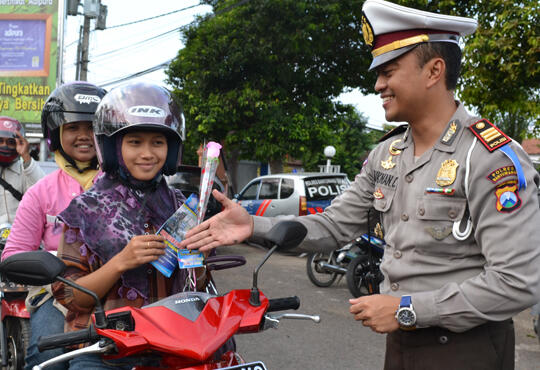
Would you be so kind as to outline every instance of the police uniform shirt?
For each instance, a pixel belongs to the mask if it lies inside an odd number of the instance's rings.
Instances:
[[[538,301],[540,296],[540,215],[537,191],[540,178],[523,149],[515,142],[508,143],[517,155],[526,181],[526,188],[518,191],[518,177],[513,162],[499,149],[490,152],[478,141],[468,127],[477,121],[460,104],[434,147],[415,159],[412,135],[406,133],[390,137],[373,150],[361,172],[348,190],[334,200],[324,213],[297,218],[309,229],[303,247],[313,250],[328,250],[337,248],[367,230],[367,212],[372,206],[382,213],[382,223],[386,245],[381,268],[384,275],[380,293],[394,296],[411,295],[419,327],[440,326],[456,332],[461,332],[488,321],[499,321],[509,318]],[[260,237],[279,219],[254,217],[254,237]],[[472,226],[471,234],[461,241],[469,219],[469,214]],[[460,227],[454,236],[454,223],[461,220]]]

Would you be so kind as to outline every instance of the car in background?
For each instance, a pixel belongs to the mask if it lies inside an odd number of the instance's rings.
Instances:
[[[184,165],[179,165],[177,171],[174,175],[166,176],[166,180],[169,186],[180,190],[187,199],[194,192],[198,197],[200,194],[199,188],[200,186],[201,168],[196,166]],[[220,212],[222,207],[220,203],[211,195],[210,195],[205,216],[206,219]],[[225,192],[225,188],[221,181],[216,177],[213,184],[213,189],[216,189],[223,193]]]
[[[281,215],[305,215],[323,212],[333,199],[344,191],[350,184],[346,174],[340,173],[282,173],[257,177],[249,182],[240,192],[234,196],[234,200],[248,211],[252,215],[271,217]]]

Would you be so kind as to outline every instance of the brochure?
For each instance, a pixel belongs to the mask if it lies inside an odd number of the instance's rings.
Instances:
[[[170,277],[177,265],[180,268],[193,268],[203,266],[204,260],[204,254],[195,250],[180,249],[179,244],[184,238],[187,231],[197,225],[197,216],[196,212],[198,203],[198,195],[192,194],[185,202],[159,229],[156,234],[161,235],[165,237],[166,253],[151,264],[167,277]]]

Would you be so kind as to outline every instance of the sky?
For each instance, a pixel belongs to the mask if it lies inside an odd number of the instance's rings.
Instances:
[[[119,80],[156,67],[156,71],[139,76],[135,79],[165,85],[166,76],[163,69],[158,66],[172,59],[183,45],[180,39],[178,28],[193,21],[196,14],[204,14],[212,10],[210,6],[198,6],[199,0],[101,0],[102,4],[108,7],[106,30],[94,30],[94,22],[91,23],[88,72],[88,81],[109,89],[119,84]],[[355,89],[351,92],[342,94],[338,99],[344,103],[351,104],[368,119],[368,127],[379,128],[386,123],[380,97],[373,95],[364,96]],[[63,78],[64,82],[75,80],[76,68],[75,64],[79,32],[84,20],[83,16],[67,16],[64,43],[64,61]],[[136,22],[152,17],[156,18],[141,22]],[[171,12],[172,14],[156,17]],[[78,10],[82,12],[82,5]],[[132,22],[136,23],[125,25]]]

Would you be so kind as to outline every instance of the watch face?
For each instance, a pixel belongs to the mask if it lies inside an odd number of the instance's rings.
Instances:
[[[413,326],[416,322],[416,314],[411,309],[407,308],[403,308],[399,310],[397,319],[399,324],[406,327]]]

